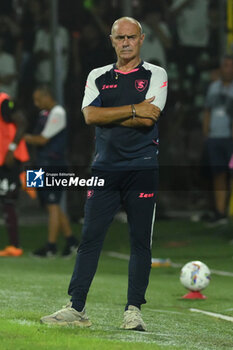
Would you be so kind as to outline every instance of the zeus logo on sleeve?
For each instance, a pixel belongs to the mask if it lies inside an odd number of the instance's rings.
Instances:
[[[169,82],[166,81],[162,83],[164,84],[161,86],[160,87],[160,88],[167,87],[167,83]]]

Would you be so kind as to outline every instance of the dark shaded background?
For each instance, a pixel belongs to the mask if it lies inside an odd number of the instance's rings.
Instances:
[[[211,179],[207,169],[200,166],[207,164],[203,152],[203,140],[201,124],[205,96],[208,84],[219,77],[219,65],[221,44],[219,34],[219,2],[214,0],[209,1],[209,41],[207,47],[192,52],[192,57],[188,57],[179,44],[175,19],[170,15],[169,8],[172,2],[168,0],[133,1],[133,16],[143,22],[148,20],[148,14],[155,13],[159,21],[164,21],[171,32],[170,43],[165,48],[169,81],[169,90],[167,104],[159,123],[160,133],[160,163],[163,167],[161,174],[160,212],[161,216],[166,209],[202,209],[211,207],[211,196],[208,192],[211,188]],[[59,24],[67,29],[69,35],[68,74],[64,84],[64,103],[67,111],[69,124],[69,132],[68,159],[71,167],[80,166],[89,168],[94,150],[94,127],[86,126],[80,109],[87,75],[91,69],[111,63],[115,61],[115,56],[108,37],[113,21],[124,14],[121,1],[100,0],[86,1],[68,0],[64,1],[59,0]],[[25,111],[28,121],[28,131],[32,132],[38,111],[34,107],[32,101],[32,91],[36,84],[34,74],[37,62],[33,49],[36,34],[43,24],[44,19],[49,10],[47,0],[0,0],[0,37],[4,38],[4,50],[15,57],[17,69],[17,102]],[[82,216],[82,209],[84,194],[69,191],[68,198],[69,211],[75,220]],[[34,154],[31,148],[31,165],[33,165]]]

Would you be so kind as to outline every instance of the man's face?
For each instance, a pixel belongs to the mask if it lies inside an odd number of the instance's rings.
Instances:
[[[229,82],[233,80],[233,60],[229,58],[225,58],[222,63],[221,68],[221,76],[223,81]]]
[[[142,45],[144,39],[144,35],[140,33],[140,29],[136,24],[126,20],[120,22],[114,26],[112,35],[110,37],[112,42],[112,46],[113,46],[116,52],[117,58],[128,61],[136,57],[139,57],[140,53],[140,49]]]
[[[39,108],[40,110],[43,109],[47,109],[48,103],[48,95],[47,95],[42,92],[38,90],[36,90],[33,95],[33,99],[35,106]]]

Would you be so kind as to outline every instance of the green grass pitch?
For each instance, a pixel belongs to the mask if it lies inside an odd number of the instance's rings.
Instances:
[[[74,263],[74,258],[68,259],[57,258],[53,259],[38,259],[30,257],[28,253],[46,240],[46,226],[38,226],[20,227],[22,245],[25,249],[25,256],[18,258],[0,258],[0,350],[75,350],[79,349],[86,350],[145,350],[169,349],[186,350],[233,350],[233,323],[204,315],[190,312],[188,308],[196,308],[226,315],[233,316],[233,277],[213,275],[209,287],[203,292],[208,298],[207,300],[193,301],[179,299],[186,291],[179,282],[180,268],[152,268],[149,287],[147,293],[147,304],[142,307],[143,317],[148,327],[148,332],[125,331],[120,329],[127,290],[127,261],[109,257],[106,252],[111,251],[129,254],[127,225],[114,222],[108,233],[95,278],[91,287],[86,307],[88,315],[94,324],[90,329],[50,327],[39,323],[40,317],[55,311],[68,302],[67,289]],[[192,260],[201,260],[212,269],[233,272],[233,246],[228,243],[233,237],[233,224],[219,228],[208,229],[201,223],[193,223],[183,220],[169,220],[156,222],[153,244],[153,257],[170,258],[173,262],[183,264]],[[1,226],[1,249],[6,242],[4,230]],[[73,225],[74,230],[80,236],[81,225]],[[60,248],[64,241],[59,240]]]

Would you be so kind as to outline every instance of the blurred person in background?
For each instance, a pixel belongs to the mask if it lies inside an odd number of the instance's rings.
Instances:
[[[76,67],[79,63],[81,67],[81,76],[85,80],[89,71],[95,67],[99,67],[103,64],[109,64],[113,60],[114,54],[110,43],[99,29],[97,25],[91,22],[85,24],[80,33],[79,38],[75,37],[73,40],[75,40],[75,45],[73,45],[73,54],[74,56],[73,61]]]
[[[28,161],[29,157],[25,142],[22,138],[26,127],[25,119],[21,111],[15,109],[14,103],[10,96],[4,92],[0,92],[0,204],[4,215],[5,223],[9,239],[9,245],[5,249],[0,251],[0,257],[6,257],[10,256],[15,257],[21,256],[23,252],[19,245],[19,237],[18,218],[16,210],[16,202],[20,185],[20,181],[19,176],[21,171],[22,163]]]
[[[19,25],[14,16],[14,13],[12,12],[7,15],[3,15],[0,11],[0,36],[4,38],[5,42],[5,50],[9,53],[15,56],[16,54],[18,42],[21,32],[20,26]]]
[[[5,41],[4,37],[0,35],[0,91],[3,91],[11,96],[11,98],[15,99],[17,94],[17,74],[16,63],[15,59],[13,55],[5,51],[4,46]]]
[[[92,5],[87,8],[86,6],[86,8],[91,16],[92,23],[94,20],[94,22],[104,37],[105,39],[111,29],[111,25],[113,21],[117,14],[117,9],[113,7],[111,1],[107,0],[95,0],[92,4]]]
[[[143,16],[141,22],[143,30],[145,36],[144,43],[141,50],[141,54],[142,58],[146,61],[160,66],[166,69],[167,65],[167,50],[171,48],[172,40],[168,25],[162,20],[162,14],[158,11],[150,11]]]
[[[208,89],[205,106],[203,121],[203,132],[205,140],[205,149],[212,175],[215,204],[215,211],[213,216],[208,219],[210,224],[219,224],[227,222],[227,208],[229,192],[229,183],[228,185],[229,170],[228,166],[233,150],[232,132],[233,108],[233,57],[225,55],[222,60],[220,67],[220,79],[217,80],[211,83]]]
[[[176,40],[177,42],[175,46],[174,55],[176,55],[176,61],[178,64],[180,79],[180,86],[183,92],[183,96],[187,99],[188,96],[192,101],[198,87],[198,83],[200,76],[200,59],[207,49],[209,42],[209,18],[208,14],[209,8],[209,0],[172,0],[168,12],[169,22],[173,23],[173,28],[176,29]]]
[[[207,47],[209,39],[209,29],[208,25],[209,20],[208,16],[209,4],[209,0],[173,0],[169,9],[169,20],[175,20],[177,29],[177,41],[179,52],[179,58],[182,58],[185,64],[189,64],[193,60],[197,60],[200,53]]]
[[[35,69],[33,57],[33,49],[35,40],[35,36],[40,26],[41,20],[43,16],[43,8],[41,0],[31,0],[24,3],[23,9],[20,22],[21,31],[17,51],[17,58],[19,73],[19,99],[20,103],[28,108],[29,100],[31,103],[31,93],[34,87],[34,69]]]
[[[40,111],[35,130],[35,134],[26,134],[24,138],[28,144],[37,146],[37,157],[36,166],[41,168],[51,170],[48,172],[62,171],[67,162],[66,160],[67,128],[67,121],[66,112],[62,106],[57,104],[52,91],[49,85],[43,84],[36,88],[33,94],[34,105],[39,108]],[[46,206],[48,213],[48,241],[46,245],[34,251],[32,255],[39,257],[54,257],[57,253],[57,247],[56,245],[60,228],[66,239],[66,243],[62,253],[63,257],[71,256],[77,250],[78,242],[72,233],[72,229],[67,215],[61,207],[62,189],[57,190],[52,188],[50,189],[38,189],[38,195],[41,203]]]
[[[41,19],[40,28],[37,29],[35,33],[35,38],[33,50],[35,63],[35,78],[36,84],[45,83],[52,83],[51,54],[51,39],[50,24],[49,11],[47,10],[43,15]],[[58,28],[57,35],[55,39],[56,53],[60,56],[59,69],[60,69],[58,73],[64,85],[66,80],[68,71],[69,52],[70,42],[69,34],[66,28],[59,25]]]

